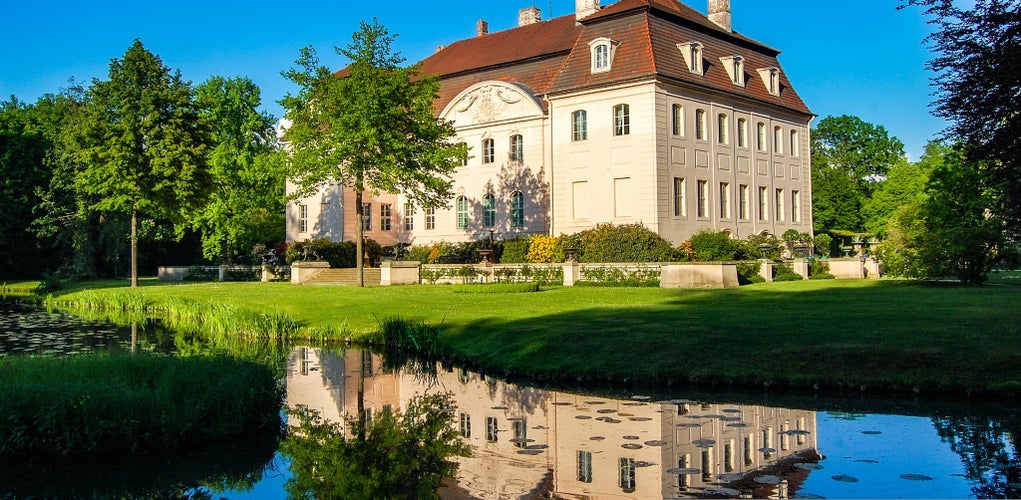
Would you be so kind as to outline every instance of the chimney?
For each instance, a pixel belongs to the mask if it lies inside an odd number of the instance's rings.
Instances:
[[[732,24],[730,0],[708,0],[708,19],[723,29],[729,32],[732,32]]]
[[[488,34],[488,22],[480,19],[477,23],[477,36],[482,36]]]
[[[576,19],[580,20],[596,12],[600,9],[600,0],[576,0]]]
[[[519,12],[518,26],[520,27],[541,22],[542,18],[540,9],[534,6],[522,9]]]

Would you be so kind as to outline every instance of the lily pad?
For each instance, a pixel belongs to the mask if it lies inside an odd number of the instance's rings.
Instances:
[[[633,464],[637,468],[648,467],[656,465],[655,463],[646,461],[638,461]]]
[[[592,405],[601,405],[606,404],[606,401],[594,400],[589,400],[591,401],[586,401],[585,404]]]
[[[756,483],[763,484],[773,484],[771,485],[779,484],[783,481],[779,476],[766,474],[758,476],[753,479]]]
[[[664,471],[668,474],[691,475],[699,474],[702,472],[701,469],[695,468],[671,468]]]
[[[691,441],[693,442],[691,443],[699,447],[708,447],[716,444],[716,440],[707,438],[702,438]]]
[[[597,413],[605,414],[606,413],[615,413],[616,411],[615,409],[607,408],[603,408],[605,409],[601,409],[597,410]]]
[[[596,441],[601,441],[605,439],[605,437],[601,436],[593,436],[589,438],[589,440]]]
[[[648,417],[630,417],[629,419],[630,421],[641,422],[649,421],[653,420],[652,418]]]
[[[816,463],[795,463],[794,467],[799,469],[812,471],[815,470],[820,470],[825,469],[823,465]]]
[[[707,495],[712,495],[735,496],[740,495],[742,492],[730,488],[716,487],[705,488],[704,493]]]
[[[883,433],[880,431],[871,430],[867,430],[865,431],[861,431],[861,434],[866,435],[879,435]]]
[[[808,493],[797,493],[790,498],[795,499],[818,500],[824,500],[826,497]]]
[[[701,424],[697,423],[681,423],[676,425],[676,427],[681,428],[697,428],[701,427]]]
[[[786,434],[793,436],[803,436],[811,434],[809,431],[798,429],[794,429],[786,431]]]
[[[581,420],[587,420],[592,419],[592,417],[588,415],[578,415],[574,418]]]
[[[734,422],[736,423],[731,423],[726,425],[727,427],[738,428],[745,428],[750,426],[750,424],[743,422]]]
[[[764,447],[757,450],[763,453],[775,453],[777,450],[774,448],[768,447]]]
[[[637,450],[642,448],[644,447],[640,444],[634,443],[626,443],[620,446],[623,447],[621,448],[632,450]]]
[[[832,476],[832,479],[839,482],[854,483],[860,482],[857,478],[846,474],[839,474]]]
[[[554,402],[553,405],[558,406],[569,406],[573,405],[573,403],[564,401],[557,401],[559,402]]]
[[[729,483],[730,482],[740,481],[745,478],[744,474],[734,473],[729,473],[718,476],[718,480]]]
[[[646,441],[643,443],[647,446],[657,447],[660,446],[664,446],[668,443],[667,442],[663,440],[649,440],[651,441]]]
[[[625,435],[624,437],[623,435],[623,439],[628,440],[637,440],[641,438],[639,436],[631,435]]]
[[[877,464],[881,463],[877,460],[871,459],[859,459],[853,462],[860,463]]]
[[[540,449],[523,449],[517,451],[517,454],[528,455],[536,455],[541,454],[544,452]]]
[[[647,401],[651,399],[651,397],[650,396],[642,395],[634,395],[630,397],[632,398],[630,399],[641,401]]]
[[[931,481],[935,479],[932,477],[920,474],[901,474],[899,477],[906,480],[917,481]]]

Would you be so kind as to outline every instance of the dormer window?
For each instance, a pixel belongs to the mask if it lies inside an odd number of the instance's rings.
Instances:
[[[780,96],[780,82],[779,84],[780,70],[776,67],[771,67],[767,68],[757,69],[770,95],[776,96]]]
[[[681,51],[686,63],[688,70],[693,74],[701,76],[704,74],[703,65],[703,45],[695,41],[676,45]]]
[[[720,58],[723,65],[731,79],[732,83],[737,86],[741,87],[745,87],[744,60],[740,55]]]
[[[591,73],[600,73],[610,71],[615,51],[620,42],[614,41],[607,38],[599,38],[589,43],[591,52]]]

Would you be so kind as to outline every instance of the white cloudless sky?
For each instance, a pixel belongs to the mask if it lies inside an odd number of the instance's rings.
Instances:
[[[334,45],[346,45],[361,22],[376,18],[398,37],[396,48],[412,63],[430,55],[438,46],[473,36],[477,19],[488,20],[491,32],[514,28],[519,8],[538,6],[546,19],[574,13],[572,0],[536,0],[383,2],[310,0],[294,2],[180,0],[176,2],[110,1],[16,0],[4,6],[0,24],[0,100],[12,95],[29,102],[67,86],[70,77],[84,83],[106,78],[111,58],[120,58],[136,37],[168,65],[196,84],[214,75],[250,77],[262,90],[264,108],[278,118],[283,112],[277,101],[294,87],[279,74],[292,66],[301,46],[314,45],[324,63],[339,68],[347,63],[333,52]],[[780,62],[801,96],[819,118],[848,114],[882,126],[905,143],[908,155],[916,160],[928,142],[943,129],[946,123],[930,114],[931,89],[925,63],[932,55],[922,41],[930,29],[918,8],[897,10],[900,0],[790,0],[786,1],[732,0],[734,30],[782,51]],[[695,9],[705,13],[708,0],[682,0]]]

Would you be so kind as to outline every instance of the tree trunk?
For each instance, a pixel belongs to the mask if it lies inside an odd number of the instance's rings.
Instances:
[[[362,200],[362,186],[360,182],[355,186],[356,194],[356,248],[356,265],[357,279],[356,283],[358,287],[364,287],[364,273],[363,248],[364,210]]]
[[[131,261],[131,288],[138,288],[137,244],[138,240],[137,229],[137,209],[133,208],[131,215],[130,259]]]

